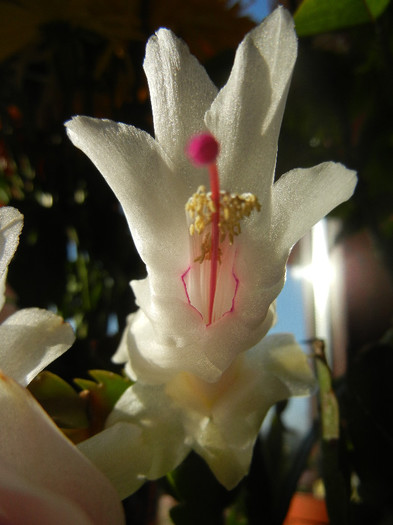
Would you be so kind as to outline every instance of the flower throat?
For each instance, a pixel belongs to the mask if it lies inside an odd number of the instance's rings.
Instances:
[[[200,167],[207,166],[209,172],[210,192],[206,192],[205,186],[200,186],[195,194],[190,197],[185,207],[189,222],[189,231],[192,239],[193,265],[198,262],[199,268],[191,265],[182,277],[189,303],[197,309],[205,321],[207,326],[218,320],[226,313],[234,310],[234,302],[238,284],[238,280],[233,271],[234,258],[235,254],[234,243],[235,237],[241,234],[240,220],[249,216],[254,209],[260,212],[260,205],[256,196],[250,193],[246,193],[241,195],[220,191],[220,183],[216,160],[219,154],[219,145],[215,138],[209,133],[204,133],[193,137],[188,145],[187,152],[193,164]]]

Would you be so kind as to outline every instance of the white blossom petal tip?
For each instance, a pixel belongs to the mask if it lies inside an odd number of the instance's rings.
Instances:
[[[337,206],[347,200],[353,195],[357,182],[357,176],[355,171],[348,169],[340,163],[326,162],[311,168],[293,170],[280,177],[273,187],[272,216],[272,223],[279,234],[280,243],[285,251],[299,240],[316,222],[331,211]]]
[[[11,376],[21,384],[25,386],[40,372],[54,360],[68,350],[75,340],[75,336],[71,326],[60,317],[49,311],[37,308],[29,308],[17,311],[0,325],[0,360],[2,368],[7,375]]]

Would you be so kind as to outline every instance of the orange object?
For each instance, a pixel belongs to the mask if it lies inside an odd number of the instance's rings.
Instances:
[[[297,493],[293,496],[287,516],[284,522],[284,525],[329,525],[329,520],[326,508],[326,504],[324,499],[315,498],[312,494],[302,493]]]

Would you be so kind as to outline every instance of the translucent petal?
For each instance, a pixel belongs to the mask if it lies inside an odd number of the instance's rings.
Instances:
[[[131,126],[106,120],[94,119],[86,117],[75,117],[66,124],[68,134],[73,143],[89,157],[100,171],[118,198],[126,215],[134,241],[140,255],[148,267],[157,272],[180,271],[187,261],[188,232],[184,210],[185,200],[181,196],[181,186],[178,173],[173,172],[163,151],[150,135]]]
[[[202,171],[192,167],[184,152],[188,142],[193,135],[205,129],[203,118],[217,93],[217,89],[209,78],[205,70],[190,53],[188,47],[170,31],[166,29],[161,29],[149,39],[146,49],[144,67],[148,80],[153,113],[155,137],[166,153],[176,166],[179,184],[183,189],[183,204],[196,189]]]
[[[119,422],[138,424],[141,430],[140,440],[142,449],[146,450],[149,457],[149,467],[144,473],[148,479],[157,479],[176,467],[185,457],[191,448],[186,444],[180,409],[168,398],[164,394],[162,386],[153,386],[137,383],[125,391],[107,421],[107,428]]]
[[[337,206],[351,197],[355,188],[357,181],[356,173],[339,163],[327,162],[308,169],[295,169],[282,176],[274,185],[273,192],[272,221],[272,227],[277,244],[277,249],[287,250],[298,240],[317,222]]]
[[[137,426],[127,422],[118,422],[79,444],[78,448],[109,480],[118,492],[120,498],[123,499],[136,491],[146,480],[146,473],[149,469],[150,463],[150,451],[144,446],[140,439],[141,431]]]
[[[28,392],[13,380],[1,374],[0,379],[0,462],[13,472],[18,479],[23,479],[27,487],[36,487],[43,495],[52,493],[69,501],[84,512],[95,525],[112,523],[121,525],[124,521],[121,503],[114,489],[101,473],[81,454],[73,444],[64,437],[52,421]]]
[[[207,126],[220,142],[221,150],[219,161],[219,168],[222,186],[226,191],[251,192],[257,196],[262,206],[262,213],[269,213],[270,190],[274,175],[277,147],[277,141],[288,90],[297,52],[297,42],[292,19],[287,11],[279,7],[263,23],[248,34],[238,48],[230,78],[213,103],[205,118]]]
[[[30,308],[17,311],[0,325],[0,361],[3,371],[20,383],[25,386],[41,371],[49,364],[66,351],[72,344],[75,338],[72,328],[60,317],[48,311],[36,308]]]
[[[192,446],[207,462],[219,481],[229,489],[233,488],[247,473],[251,459],[253,447],[262,422],[269,408],[278,401],[292,396],[309,395],[315,388],[315,380],[308,364],[306,357],[294,340],[293,336],[287,333],[268,337],[248,352],[240,356],[223,375],[219,382],[210,384],[185,374],[180,374],[166,386],[167,394],[185,409],[184,423]]]
[[[126,497],[132,493],[147,479],[157,479],[176,467],[184,458],[190,449],[185,440],[180,411],[165,394],[161,386],[157,387],[135,384],[122,395],[106,422],[106,429],[80,444],[79,448],[111,481],[122,498]]]
[[[5,465],[0,458],[0,470],[2,474],[0,478],[0,518],[4,524],[21,525],[25,524],[34,525],[71,525],[94,525],[93,521],[86,515],[80,507],[60,495],[28,481]]]

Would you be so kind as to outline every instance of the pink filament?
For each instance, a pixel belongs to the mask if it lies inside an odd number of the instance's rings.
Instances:
[[[212,323],[214,303],[217,280],[217,270],[219,255],[219,218],[220,196],[219,178],[216,164],[209,164],[209,170],[211,197],[216,211],[212,215],[212,233],[211,254],[211,258],[210,262],[211,266],[210,276],[209,297],[208,326]]]
[[[194,164],[200,166],[207,165],[209,170],[211,196],[215,210],[212,214],[212,236],[210,260],[211,268],[210,274],[209,293],[208,323],[207,326],[211,325],[213,320],[213,312],[217,281],[217,268],[219,260],[219,218],[220,196],[219,177],[216,163],[216,159],[219,153],[219,144],[213,135],[209,133],[203,133],[193,136],[187,147],[187,153]]]

